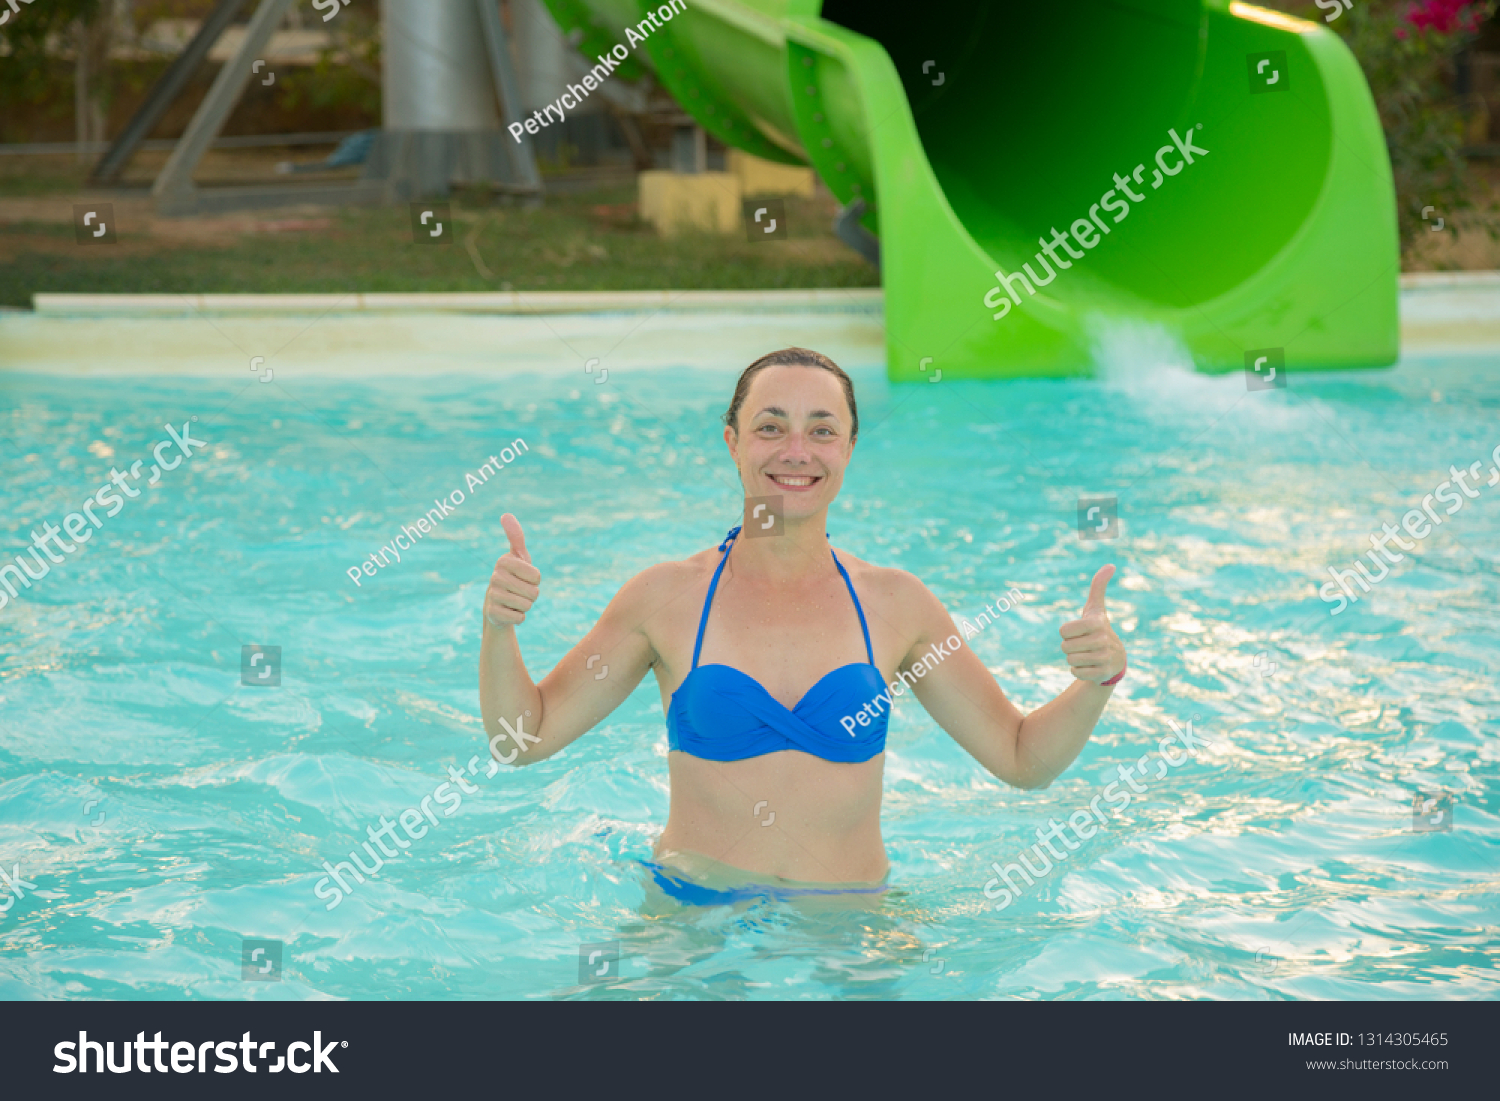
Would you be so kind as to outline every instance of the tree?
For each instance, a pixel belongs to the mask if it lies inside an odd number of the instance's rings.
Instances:
[[[1461,153],[1464,143],[1464,107],[1450,89],[1456,60],[1495,11],[1495,0],[1423,0],[1354,0],[1348,11],[1326,2],[1317,6],[1303,2],[1275,4],[1284,11],[1327,25],[1344,39],[1358,60],[1370,85],[1388,146],[1397,196],[1398,221],[1403,250],[1428,226],[1422,211],[1435,207],[1444,213],[1449,232],[1458,232],[1451,213],[1472,207],[1467,163]]]

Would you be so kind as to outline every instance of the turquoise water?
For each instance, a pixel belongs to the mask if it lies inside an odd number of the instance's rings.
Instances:
[[[702,550],[737,520],[739,493],[716,426],[734,373],[697,370],[615,371],[601,387],[539,374],[358,379],[80,379],[9,373],[0,384],[0,566],[134,460],[186,420],[207,446],[132,500],[0,614],[0,865],[32,884],[0,918],[0,998],[1494,998],[1500,887],[1499,486],[1482,489],[1368,595],[1336,617],[1316,589],[1460,465],[1487,458],[1500,439],[1500,375],[1491,359],[1443,359],[1387,371],[1295,375],[1291,390],[1248,393],[1241,375],[1210,379],[1177,370],[1117,371],[1104,381],[888,385],[874,368],[857,369],[863,436],[829,526],[836,547],[917,574],[962,618],[1014,588],[1023,600],[970,642],[1022,708],[1038,707],[1068,683],[1056,628],[1077,613],[1099,564],[1119,565],[1109,604],[1132,666],[1082,757],[1046,791],[1011,791],[989,777],[910,701],[892,719],[883,818],[895,889],[878,910],[820,914],[779,902],[646,916],[638,868],[667,817],[666,744],[657,690],[650,679],[603,726],[542,765],[469,777],[474,793],[330,912],[314,887],[379,822],[416,805],[483,748],[475,682],[482,592],[512,510],[547,581],[521,641],[538,677],[586,630],[621,583],[645,565]],[[1078,812],[1179,722],[1210,743],[1162,775],[1004,911],[983,893],[994,863],[1016,862],[1050,820]],[[409,552],[356,587],[345,572],[456,487],[466,499]],[[1117,496],[1122,531],[1113,542],[1078,538],[1078,497]],[[242,646],[282,647],[280,687],[241,684]],[[282,942],[281,982],[244,981],[245,939]],[[614,981],[579,984],[580,946],[619,945]],[[1449,795],[1452,830],[1414,831],[1412,800]],[[464,478],[517,437],[528,449],[472,491]]]

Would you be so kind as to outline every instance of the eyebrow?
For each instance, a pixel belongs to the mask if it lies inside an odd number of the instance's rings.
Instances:
[[[787,412],[782,408],[774,406],[762,408],[756,415],[769,414],[780,418],[789,419]],[[809,419],[816,419],[820,418],[838,420],[837,414],[827,410],[814,410],[809,413]]]

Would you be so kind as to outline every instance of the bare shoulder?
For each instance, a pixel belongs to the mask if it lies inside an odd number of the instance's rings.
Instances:
[[[930,614],[934,607],[941,608],[941,604],[920,579],[906,570],[875,565],[846,552],[838,551],[838,557],[850,574],[851,580],[861,594],[868,593],[884,610],[901,615],[909,621],[919,620]]]
[[[683,560],[659,563],[643,569],[624,584],[612,604],[612,610],[635,623],[640,623],[671,607],[684,597],[691,597],[697,590],[705,588],[719,556],[716,550],[709,549],[695,554]]]
[[[877,566],[841,552],[838,559],[844,563],[857,592],[868,606],[872,623],[879,622],[897,634],[897,652],[905,658],[915,648],[933,639],[948,636],[952,630],[952,621],[944,605],[919,578],[906,570]]]

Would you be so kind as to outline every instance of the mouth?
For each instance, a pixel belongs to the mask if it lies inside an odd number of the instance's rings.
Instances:
[[[797,476],[768,473],[767,476],[773,483],[782,488],[797,491],[806,491],[810,490],[823,480],[821,476]]]

